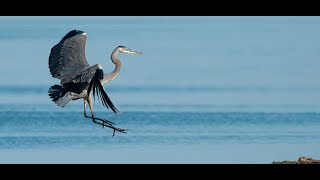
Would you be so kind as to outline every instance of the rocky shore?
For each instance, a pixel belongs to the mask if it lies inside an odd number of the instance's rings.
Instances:
[[[275,161],[271,164],[320,164],[320,160],[318,160],[306,157],[301,157],[296,161],[285,161],[275,162]]]

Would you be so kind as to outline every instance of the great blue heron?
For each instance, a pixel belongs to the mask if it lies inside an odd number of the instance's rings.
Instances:
[[[142,54],[142,53],[130,49],[124,46],[117,46],[111,55],[111,60],[115,65],[115,69],[110,73],[104,75],[101,64],[96,64],[92,66],[89,65],[86,59],[85,52],[85,48],[87,36],[86,32],[79,30],[72,30],[63,37],[59,43],[52,47],[49,57],[49,68],[52,76],[61,80],[59,85],[56,84],[50,87],[48,91],[49,95],[53,102],[59,106],[64,107],[72,100],[84,99],[84,117],[92,119],[94,123],[102,125],[102,127],[108,127],[114,130],[112,135],[114,136],[115,131],[126,133],[125,129],[115,127],[113,122],[105,119],[98,118],[94,116],[92,95],[94,100],[96,95],[100,98],[103,105],[117,114],[119,111],[114,105],[103,88],[103,84],[104,84],[112,80],[119,74],[121,66],[121,61],[115,56],[119,53]],[[88,103],[91,112],[91,116],[88,116],[86,112],[86,103]]]

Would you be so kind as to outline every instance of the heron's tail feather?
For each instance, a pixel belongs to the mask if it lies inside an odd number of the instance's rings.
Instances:
[[[63,93],[64,90],[62,86],[58,85],[54,84],[56,85],[51,86],[48,91],[49,95],[49,96],[52,100],[55,103],[59,106],[63,107],[68,104],[68,102],[72,100],[72,97],[70,97],[69,93]]]
[[[110,107],[115,114],[119,113],[119,111],[114,105],[106,93],[100,81],[101,80],[103,79],[103,70],[101,69],[97,69],[91,81],[90,82],[88,89],[88,95],[89,97],[91,90],[93,93],[94,101],[95,99],[95,95],[97,95],[101,100],[103,105],[108,108]]]

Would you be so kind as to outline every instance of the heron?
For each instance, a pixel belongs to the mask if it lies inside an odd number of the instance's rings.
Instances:
[[[55,104],[61,107],[65,107],[70,101],[74,101],[79,99],[83,99],[84,105],[84,117],[91,119],[95,123],[101,125],[102,127],[107,127],[113,129],[113,137],[116,131],[126,133],[128,129],[119,128],[115,126],[115,123],[109,120],[95,117],[94,115],[93,102],[96,96],[100,103],[100,100],[105,108],[110,109],[117,115],[120,111],[113,103],[107,94],[103,86],[105,84],[115,79],[119,75],[121,67],[121,60],[116,56],[120,53],[137,54],[142,54],[141,52],[135,51],[125,46],[117,46],[111,54],[111,60],[115,65],[114,71],[104,74],[101,64],[89,65],[86,59],[85,53],[85,49],[87,37],[87,33],[81,30],[74,29],[69,32],[55,45],[51,49],[48,62],[50,72],[53,78],[56,78],[60,80],[60,85],[55,84],[49,88],[48,92],[49,96]],[[87,103],[89,105],[91,116],[87,115],[86,108]]]

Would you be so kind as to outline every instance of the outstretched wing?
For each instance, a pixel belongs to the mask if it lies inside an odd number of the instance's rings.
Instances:
[[[52,48],[49,57],[49,68],[52,76],[61,80],[61,84],[63,84],[74,78],[76,76],[81,72],[90,67],[87,61],[85,56],[86,34],[84,31],[76,30],[72,30],[62,38],[60,42]]]
[[[103,71],[99,65],[96,67],[98,67],[95,71],[93,76],[89,84],[88,91],[87,90],[88,96],[89,96],[91,92],[92,91],[94,99],[95,101],[95,96],[97,96],[100,98],[103,105],[108,108],[110,107],[115,114],[119,113],[119,111],[114,105],[106,93],[100,81],[101,80],[103,79],[103,75],[104,75]],[[88,70],[88,74],[93,74],[92,73],[92,70]],[[89,76],[86,77],[90,77],[90,75]],[[87,73],[82,73],[85,74]],[[84,77],[86,76],[81,76]]]
[[[97,70],[97,69],[101,69],[102,68],[100,64],[96,64],[88,68],[81,72],[77,73],[77,75],[71,79],[69,80],[68,81],[68,82],[77,83],[83,82],[90,83],[90,80],[91,82],[93,78]]]

